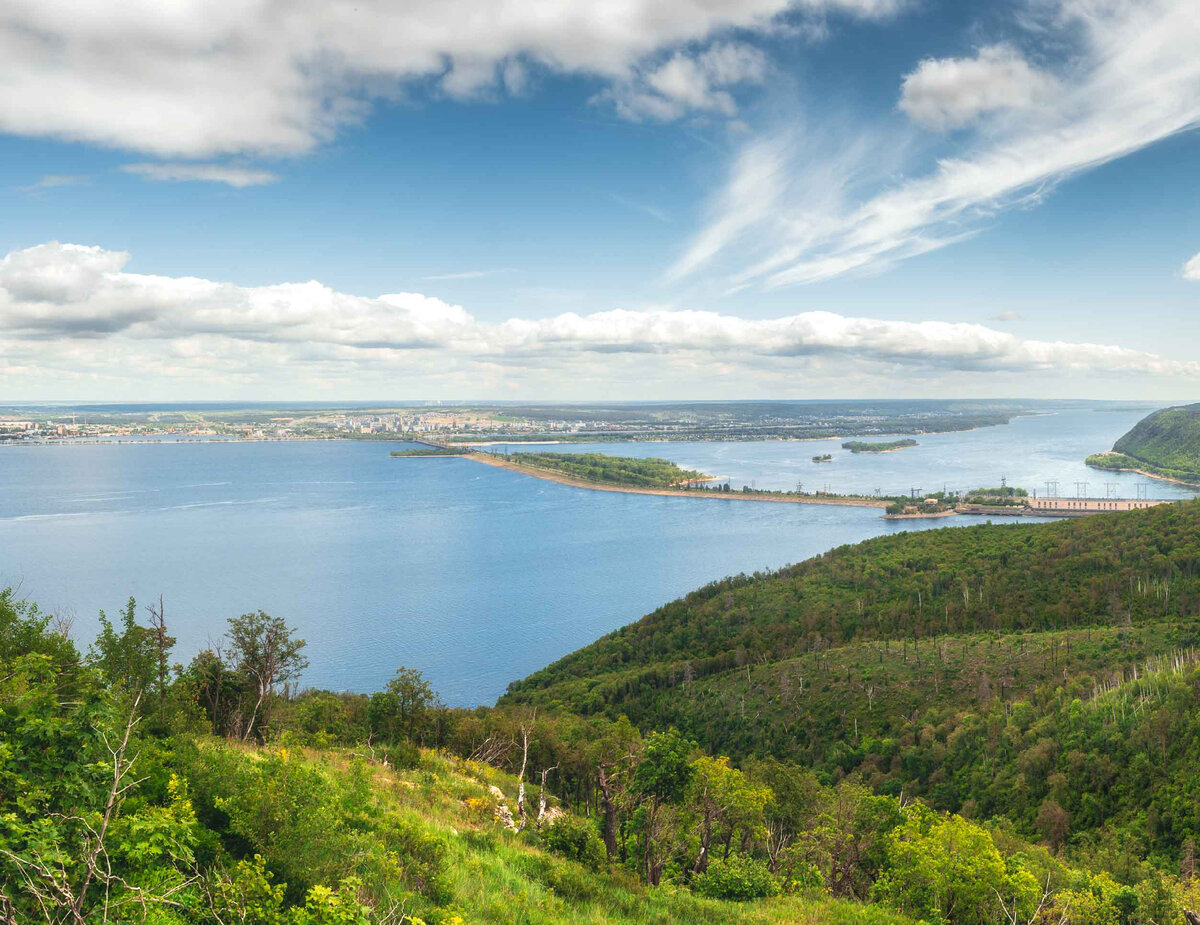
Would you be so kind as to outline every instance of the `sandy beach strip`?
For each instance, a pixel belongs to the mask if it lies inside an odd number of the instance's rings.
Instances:
[[[724,492],[696,490],[647,488],[605,484],[580,479],[555,471],[530,467],[485,454],[475,453],[463,457],[488,465],[571,487],[600,491],[634,494],[725,500],[833,505],[875,508],[883,509],[890,505],[888,501],[871,499],[806,497],[760,493]]]

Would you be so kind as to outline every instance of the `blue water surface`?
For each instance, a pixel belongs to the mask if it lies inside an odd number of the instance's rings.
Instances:
[[[388,443],[332,442],[25,446],[0,448],[0,584],[12,584],[44,609],[74,613],[77,642],[93,638],[99,608],[113,612],[132,594],[145,603],[163,594],[180,661],[222,633],[227,617],[258,608],[283,616],[308,640],[308,685],[365,691],[379,688],[399,665],[420,668],[453,706],[490,703],[515,679],[688,591],[727,574],[779,567],[839,545],[898,530],[944,527],[970,518],[889,523],[875,509],[674,498],[588,491],[549,483],[463,459],[391,459]],[[999,482],[1037,487],[1054,477],[1064,495],[1075,491],[1074,481],[1089,479],[1091,495],[1111,490],[1132,498],[1143,478],[1096,473],[1081,466],[1084,454],[1107,447],[1145,412],[1081,411],[1020,419],[1009,425],[960,434],[919,437],[921,447],[879,456],[850,456],[831,442],[604,444],[601,452],[659,456],[758,488],[829,487],[838,491],[955,488]],[[1176,497],[1192,494],[1177,486],[1154,482],[1151,496]],[[810,457],[832,451],[836,461],[817,467]]]

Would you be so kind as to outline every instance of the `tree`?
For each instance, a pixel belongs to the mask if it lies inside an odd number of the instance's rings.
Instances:
[[[655,887],[660,882],[666,859],[663,849],[664,842],[679,820],[666,809],[682,802],[692,777],[691,755],[696,749],[696,744],[671,727],[667,732],[654,733],[647,738],[644,754],[633,775],[633,794],[641,802],[634,816],[634,824],[640,835],[642,868],[646,881]]]
[[[387,742],[396,742],[402,737],[414,742],[418,741],[427,727],[430,712],[438,705],[437,695],[419,670],[400,667],[387,685],[385,691],[372,693],[368,708],[368,720],[372,732]]]
[[[1055,850],[1060,849],[1064,843],[1070,826],[1070,815],[1053,798],[1047,797],[1040,806],[1036,819],[1036,826],[1043,836]]]
[[[714,836],[723,841],[725,848],[722,858],[728,858],[733,839],[738,831],[755,831],[761,829],[764,810],[771,798],[770,789],[749,782],[742,771],[730,767],[729,758],[702,756],[691,763],[692,772],[687,804],[694,809],[699,818],[699,848],[692,869],[693,874],[702,874],[709,865],[710,849]]]
[[[1024,922],[1034,913],[1040,890],[1033,876],[1021,868],[1009,869],[988,832],[958,816],[938,817],[919,805],[910,809],[905,823],[888,835],[888,868],[875,884],[874,895],[913,917],[971,925],[986,925],[999,919],[1008,909]]]
[[[166,726],[166,702],[168,687],[169,655],[176,642],[176,638],[167,634],[164,602],[161,594],[157,607],[151,604],[148,608],[150,615],[150,628],[156,661],[157,675],[156,679],[159,705],[159,720],[162,727]]]
[[[246,676],[235,671],[224,658],[222,642],[216,641],[208,648],[201,650],[193,659],[181,678],[196,703],[202,707],[209,718],[213,736],[233,734],[232,728],[235,717],[239,714],[241,701],[248,689]]]
[[[99,614],[100,632],[89,654],[91,660],[110,684],[119,684],[131,693],[139,694],[151,688],[154,680],[156,656],[154,635],[151,629],[138,624],[136,620],[136,600],[131,596],[126,605],[120,612],[120,631],[115,627],[102,609]]]
[[[269,724],[270,702],[275,693],[276,686],[298,677],[309,665],[302,652],[307,642],[293,637],[293,632],[281,617],[273,617],[261,610],[229,619],[229,636],[232,657],[237,670],[253,681],[254,704],[240,736],[247,740],[258,728]]]

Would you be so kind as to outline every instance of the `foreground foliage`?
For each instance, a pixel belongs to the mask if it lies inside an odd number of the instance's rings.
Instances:
[[[164,669],[173,644],[160,600],[143,625],[131,600],[84,654],[36,607],[0,593],[0,922],[317,923],[614,922],[876,922],[1184,925],[1184,910],[1200,905],[1193,836],[1200,827],[1200,662],[1192,648],[1197,504],[1061,525],[943,531],[872,541],[765,578],[733,580],[687,598],[661,626],[667,642],[710,655],[710,671],[687,660],[663,669],[653,634],[615,634],[574,659],[598,657],[610,678],[573,677],[557,665],[492,709],[448,710],[418,672],[401,667],[385,689],[370,695],[294,690],[305,663],[304,646],[283,620],[258,611],[231,618],[227,636],[183,666]],[[1030,570],[1064,596],[1055,608],[1024,575]],[[810,622],[804,632],[776,624],[781,613]],[[776,645],[741,660],[740,641]],[[732,666],[720,663],[733,640]]]

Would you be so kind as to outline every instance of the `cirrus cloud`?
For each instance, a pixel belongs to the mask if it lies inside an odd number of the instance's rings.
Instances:
[[[988,45],[973,57],[922,61],[904,82],[899,106],[915,120],[937,128],[969,128],[953,153],[897,165],[891,151],[927,152],[918,132],[898,144],[894,128],[820,126],[840,140],[831,153],[815,153],[805,135],[789,127],[770,136],[751,138],[733,164],[726,187],[713,198],[710,219],[666,273],[668,279],[683,279],[722,256],[739,264],[729,275],[734,284],[775,288],[816,282],[851,273],[875,272],[972,236],[1000,211],[1040,202],[1057,183],[1200,125],[1200,24],[1194,0],[1028,0],[1029,45],[1058,48],[1059,69],[1052,75],[1033,68],[1012,45]]]
[[[186,163],[135,163],[121,166],[122,171],[154,182],[208,182],[221,183],[237,188],[264,185],[276,182],[280,179],[278,175],[266,170],[218,164]]]

